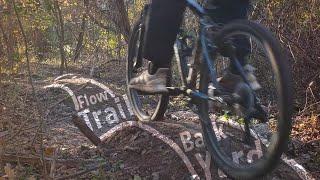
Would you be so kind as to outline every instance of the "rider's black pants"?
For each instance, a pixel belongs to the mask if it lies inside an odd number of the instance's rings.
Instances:
[[[152,0],[151,6],[151,10],[147,19],[147,29],[145,46],[144,53],[144,57],[149,60],[152,61],[154,66],[158,68],[165,68],[169,67],[173,54],[173,46],[183,18],[183,14],[186,6],[185,0]],[[206,7],[216,6],[220,8],[215,10],[211,17],[218,23],[226,23],[236,19],[246,19],[249,6],[249,0],[208,0]],[[245,47],[249,47],[250,45],[247,40],[239,39],[237,43],[240,46]],[[242,64],[245,64],[244,56],[248,54],[249,52],[244,51],[240,53],[242,57],[238,57]],[[240,48],[243,49],[251,49],[249,48]]]

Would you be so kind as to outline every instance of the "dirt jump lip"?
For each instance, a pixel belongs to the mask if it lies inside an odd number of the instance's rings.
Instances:
[[[177,125],[184,131],[174,131],[175,135],[169,134],[162,128],[160,126],[168,126],[160,123],[143,123],[136,121],[133,117],[133,112],[126,96],[117,93],[107,86],[93,79],[74,74],[65,74],[56,78],[51,84],[43,88],[47,90],[52,89],[61,89],[67,93],[70,96],[71,100],[69,105],[74,107],[76,114],[83,122],[82,126],[77,125],[81,132],[94,144],[98,146],[102,144],[106,144],[108,140],[119,133],[129,128],[137,128],[148,133],[153,138],[159,139],[163,143],[167,145],[179,158],[186,169],[193,179],[210,179],[213,177],[210,168],[200,168],[206,166],[206,158],[202,158],[200,153],[193,153],[198,145],[202,152],[204,148],[200,148],[199,141],[193,143],[194,150],[186,150],[181,133],[188,136],[194,134],[194,137],[198,138],[202,137],[200,129],[188,129],[188,127]],[[286,165],[287,171],[295,172],[297,177],[301,179],[314,179],[305,169],[304,167],[297,163],[294,159],[290,159],[284,155],[282,158],[282,162]],[[218,170],[219,177],[226,177],[223,173]],[[267,143],[267,139],[262,139],[262,143]],[[234,128],[240,125],[236,123],[233,123]],[[199,173],[200,169],[204,172]]]

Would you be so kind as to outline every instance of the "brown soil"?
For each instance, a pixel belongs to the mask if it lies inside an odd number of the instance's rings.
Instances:
[[[36,87],[41,104],[46,116],[43,134],[43,148],[41,148],[41,138],[37,127],[40,123],[34,100],[32,96],[30,87],[24,74],[13,77],[4,77],[5,81],[0,82],[0,143],[3,143],[0,149],[0,155],[10,155],[26,157],[39,157],[43,152],[46,157],[57,160],[54,166],[55,177],[62,177],[80,172],[102,164],[101,167],[82,175],[72,177],[76,179],[182,179],[190,179],[190,173],[181,159],[174,150],[160,140],[154,137],[147,132],[135,127],[128,128],[112,136],[100,147],[96,147],[70,122],[75,112],[71,101],[62,90],[43,91],[42,87],[51,83],[53,78],[58,75],[57,68],[47,65],[42,65],[38,70],[37,76],[34,76]],[[176,112],[177,109],[170,108],[164,122],[152,123],[148,124],[177,143],[183,149],[179,133],[187,130],[193,133],[200,132],[198,119],[182,112]],[[114,62],[105,67],[95,78],[120,94],[125,94],[125,74],[124,63]],[[296,143],[293,150],[288,151],[291,157],[299,157],[298,159],[316,178],[320,178],[319,163],[314,158],[320,154],[313,149],[319,146],[318,140],[310,144],[306,143]],[[19,162],[19,157],[17,160],[3,161],[2,165],[10,163],[17,176],[44,178],[43,168],[37,159],[34,164],[27,162]],[[299,179],[297,174],[287,165],[282,162],[276,170],[266,178],[271,179]],[[196,172],[203,178],[205,174],[194,155],[200,153],[204,158],[206,151],[202,146],[186,153],[194,167]],[[89,69],[73,67],[71,71],[83,75],[88,74]],[[219,179],[217,168],[211,163],[212,179]],[[53,161],[49,161],[46,174],[50,174],[50,169],[53,165]],[[0,169],[0,177],[7,174],[4,169]],[[180,109],[186,110],[186,106],[182,105]],[[57,152],[51,154],[52,149]],[[306,156],[300,157],[301,153]]]

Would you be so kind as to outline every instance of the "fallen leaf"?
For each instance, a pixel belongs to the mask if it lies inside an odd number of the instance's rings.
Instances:
[[[6,166],[4,168],[6,174],[9,180],[14,180],[16,178],[16,174],[15,170],[11,167],[11,164],[6,164]]]
[[[45,154],[47,157],[51,157],[55,155],[54,154],[56,150],[56,148],[54,147],[46,147],[45,150]]]

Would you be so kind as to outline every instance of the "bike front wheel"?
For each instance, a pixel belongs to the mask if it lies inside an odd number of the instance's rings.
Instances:
[[[169,101],[169,95],[163,94],[165,95],[148,95],[130,88],[127,86],[127,92],[128,98],[132,106],[132,108],[135,114],[140,121],[152,121],[161,120],[166,112]],[[149,62],[142,57],[142,51],[144,40],[143,41],[144,35],[144,18],[141,18],[134,26],[130,39],[129,43],[127,63],[127,85],[128,85],[131,79],[140,75],[144,71],[148,70],[148,64]]]

